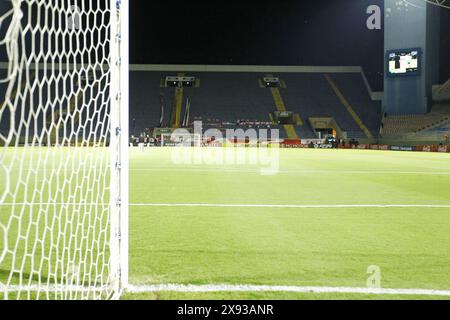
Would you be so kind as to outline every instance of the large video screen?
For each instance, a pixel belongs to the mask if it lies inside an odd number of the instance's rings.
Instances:
[[[402,49],[388,52],[388,76],[395,76],[416,75],[420,74],[421,49]]]

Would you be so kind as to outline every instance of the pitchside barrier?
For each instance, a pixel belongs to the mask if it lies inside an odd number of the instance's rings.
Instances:
[[[362,144],[357,146],[344,145],[346,146],[340,145],[339,148],[344,149],[348,149],[371,150],[398,151],[423,152],[433,152],[446,153],[450,153],[450,146],[429,145],[423,146],[407,146],[385,145],[374,145]]]
[[[421,152],[449,153],[450,153],[450,146],[429,145],[421,146],[412,146],[390,145],[365,144],[353,145],[348,144],[344,145],[340,144],[337,148],[342,149],[368,150],[391,151],[398,151]],[[303,142],[299,144],[294,144],[281,142],[280,148],[295,149],[304,149],[313,148],[310,144],[306,144]]]
[[[245,148],[279,148],[280,146],[280,141],[253,141],[234,139],[236,140],[232,140],[218,141],[218,140],[205,143],[201,144],[205,147],[214,147],[235,148],[240,148],[238,147]]]
[[[278,141],[253,141],[236,139],[234,140],[220,140],[202,141],[200,147],[237,148],[272,148],[295,149],[303,149],[314,148],[322,143],[322,140],[316,139],[301,140],[299,139],[286,139]],[[403,145],[373,144],[361,144],[355,145],[347,144],[343,145],[341,144],[337,148],[342,149],[371,150],[386,151],[398,151],[423,152],[450,153],[450,146],[446,145],[419,145],[415,146]],[[160,145],[166,147],[187,146],[176,142],[166,142]],[[159,145],[149,145],[149,147],[154,147]],[[197,137],[196,141],[200,141]]]

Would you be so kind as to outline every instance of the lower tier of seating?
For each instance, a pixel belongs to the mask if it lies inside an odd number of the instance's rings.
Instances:
[[[450,105],[435,105],[428,114],[422,115],[405,115],[387,116],[383,122],[383,127],[381,132],[382,136],[395,135],[411,133],[417,133],[424,132],[443,126],[444,130],[446,126],[445,123],[450,121]]]

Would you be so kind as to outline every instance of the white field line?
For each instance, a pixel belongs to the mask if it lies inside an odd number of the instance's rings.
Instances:
[[[161,207],[159,208],[169,207],[202,208],[200,207],[211,208],[275,208],[298,209],[314,209],[327,208],[331,209],[348,208],[421,208],[450,209],[450,204],[217,204],[195,203],[130,203],[129,207]],[[27,206],[107,206],[110,204],[102,203],[78,203],[48,202],[46,203],[0,203],[0,207],[9,207],[16,206],[20,207]]]
[[[126,291],[130,293],[144,293],[167,292],[196,293],[231,292],[280,292],[303,293],[337,293],[358,294],[381,295],[412,295],[435,296],[450,296],[450,290],[438,290],[416,289],[395,289],[373,288],[341,287],[314,287],[292,286],[279,286],[257,285],[189,285],[167,284],[160,285],[129,285]]]
[[[310,209],[319,208],[450,208],[450,205],[442,205],[420,204],[341,204],[319,205],[310,205],[306,204],[304,205],[300,205],[269,204],[160,204],[142,203],[140,204],[136,203],[134,204],[130,204],[130,206],[135,207],[198,207],[233,208],[280,208],[305,209],[312,208]]]
[[[280,170],[276,173],[285,174],[292,174],[296,175],[307,174],[347,174],[351,175],[358,174],[364,175],[377,174],[408,175],[444,175],[442,176],[450,175],[450,171],[433,171],[429,172],[425,171],[392,171],[350,170]],[[224,172],[229,173],[260,173],[261,169],[236,169],[223,167],[199,168],[200,167],[184,168],[168,167],[166,168],[157,168],[135,169],[130,169],[130,172],[206,172],[216,172],[220,173]]]
[[[373,295],[410,295],[433,296],[445,296],[450,297],[450,290],[416,289],[359,288],[357,287],[325,287],[303,286],[259,285],[191,285],[169,284],[162,284],[158,285],[128,285],[125,292],[134,294],[143,293],[171,292],[188,293],[212,293],[235,292],[279,292],[302,293],[314,294],[327,293],[364,294]],[[64,286],[45,286],[34,285],[30,286],[0,286],[0,291],[12,293],[17,292],[94,292],[111,291],[111,287],[106,286],[102,287]]]

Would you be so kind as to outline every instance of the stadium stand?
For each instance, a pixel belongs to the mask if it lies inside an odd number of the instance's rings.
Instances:
[[[106,92],[99,92],[99,87],[106,85],[107,77],[95,76],[92,69],[85,69],[72,79],[68,77],[62,81],[47,81],[38,86],[37,84],[44,76],[43,70],[33,71],[28,74],[24,74],[11,84],[11,89],[3,82],[0,86],[0,92],[4,94],[7,90],[11,90],[11,101],[0,101],[0,133],[6,138],[13,140],[17,139],[22,143],[31,143],[30,136],[44,145],[63,144],[75,144],[82,140],[96,142],[96,138],[102,135],[107,128],[98,124],[104,123],[107,112],[104,106],[107,98]],[[20,108],[14,108],[11,102],[18,99],[23,102]],[[35,85],[24,88],[25,78],[34,81]],[[11,132],[11,126],[17,127],[18,131],[8,137],[6,135]],[[85,125],[78,130],[74,130],[80,121],[85,121]],[[73,89],[72,94],[65,95],[69,88]],[[16,115],[11,120],[11,114]],[[21,93],[20,97],[18,93],[19,89]]]
[[[450,93],[450,79],[448,80],[440,87],[439,92],[440,93]]]
[[[161,95],[169,97],[175,89],[171,88],[160,88],[160,82],[162,74],[150,72],[131,72],[130,75],[130,123],[130,131],[135,134],[147,128],[156,127],[160,125],[161,111],[160,103]],[[170,116],[171,99],[164,102],[167,104],[164,109],[166,118],[167,120]]]
[[[439,137],[440,137],[446,134],[450,134],[450,120],[444,122],[439,125],[432,127],[426,130],[421,131],[420,134],[436,135]]]
[[[424,132],[439,126],[443,125],[450,120],[450,106],[446,105],[435,105],[432,109],[430,113],[423,115],[400,115],[388,116],[383,120],[384,125],[381,132],[382,136],[397,135]]]
[[[368,137],[362,128],[368,128],[369,133],[375,135],[380,131],[381,115],[381,101],[372,101],[367,88],[360,73],[330,73],[329,77],[333,79],[334,83],[351,107],[352,114],[342,102],[327,80],[327,73],[315,72],[284,72],[276,75],[282,79],[283,87],[274,89],[262,87],[259,80],[269,74],[261,72],[185,72],[190,76],[198,78],[202,84],[198,87],[183,88],[182,97],[176,94],[176,88],[164,88],[161,81],[164,77],[180,74],[175,71],[162,72],[158,71],[133,71],[130,76],[131,100],[130,128],[135,133],[146,128],[159,127],[161,115],[161,94],[164,98],[164,125],[170,127],[174,103],[182,98],[183,108],[187,98],[191,101],[190,119],[201,119],[205,122],[213,122],[224,127],[240,127],[237,123],[240,119],[258,122],[271,122],[271,113],[285,109],[295,113],[302,125],[295,126],[295,133],[291,132],[285,127],[274,124],[271,128],[280,128],[283,139],[294,134],[304,140],[317,137],[308,120],[312,117],[332,117],[349,138],[363,139]],[[280,97],[283,103],[280,107]],[[360,122],[355,121],[355,115]],[[177,111],[183,113],[185,109]]]
[[[212,73],[205,73],[196,76],[201,77],[201,89],[188,88],[186,94],[191,98],[193,107],[192,112],[192,117],[203,118],[219,119],[224,122],[235,123],[240,119],[261,120],[269,121],[269,114],[275,110],[270,94],[267,90],[261,90],[258,85],[258,78],[256,74]]]
[[[334,81],[343,93],[355,111],[359,116],[363,122],[374,136],[378,135],[380,128],[380,122],[382,117],[382,113],[379,101],[373,101],[368,94],[361,74],[335,74],[333,77]]]

